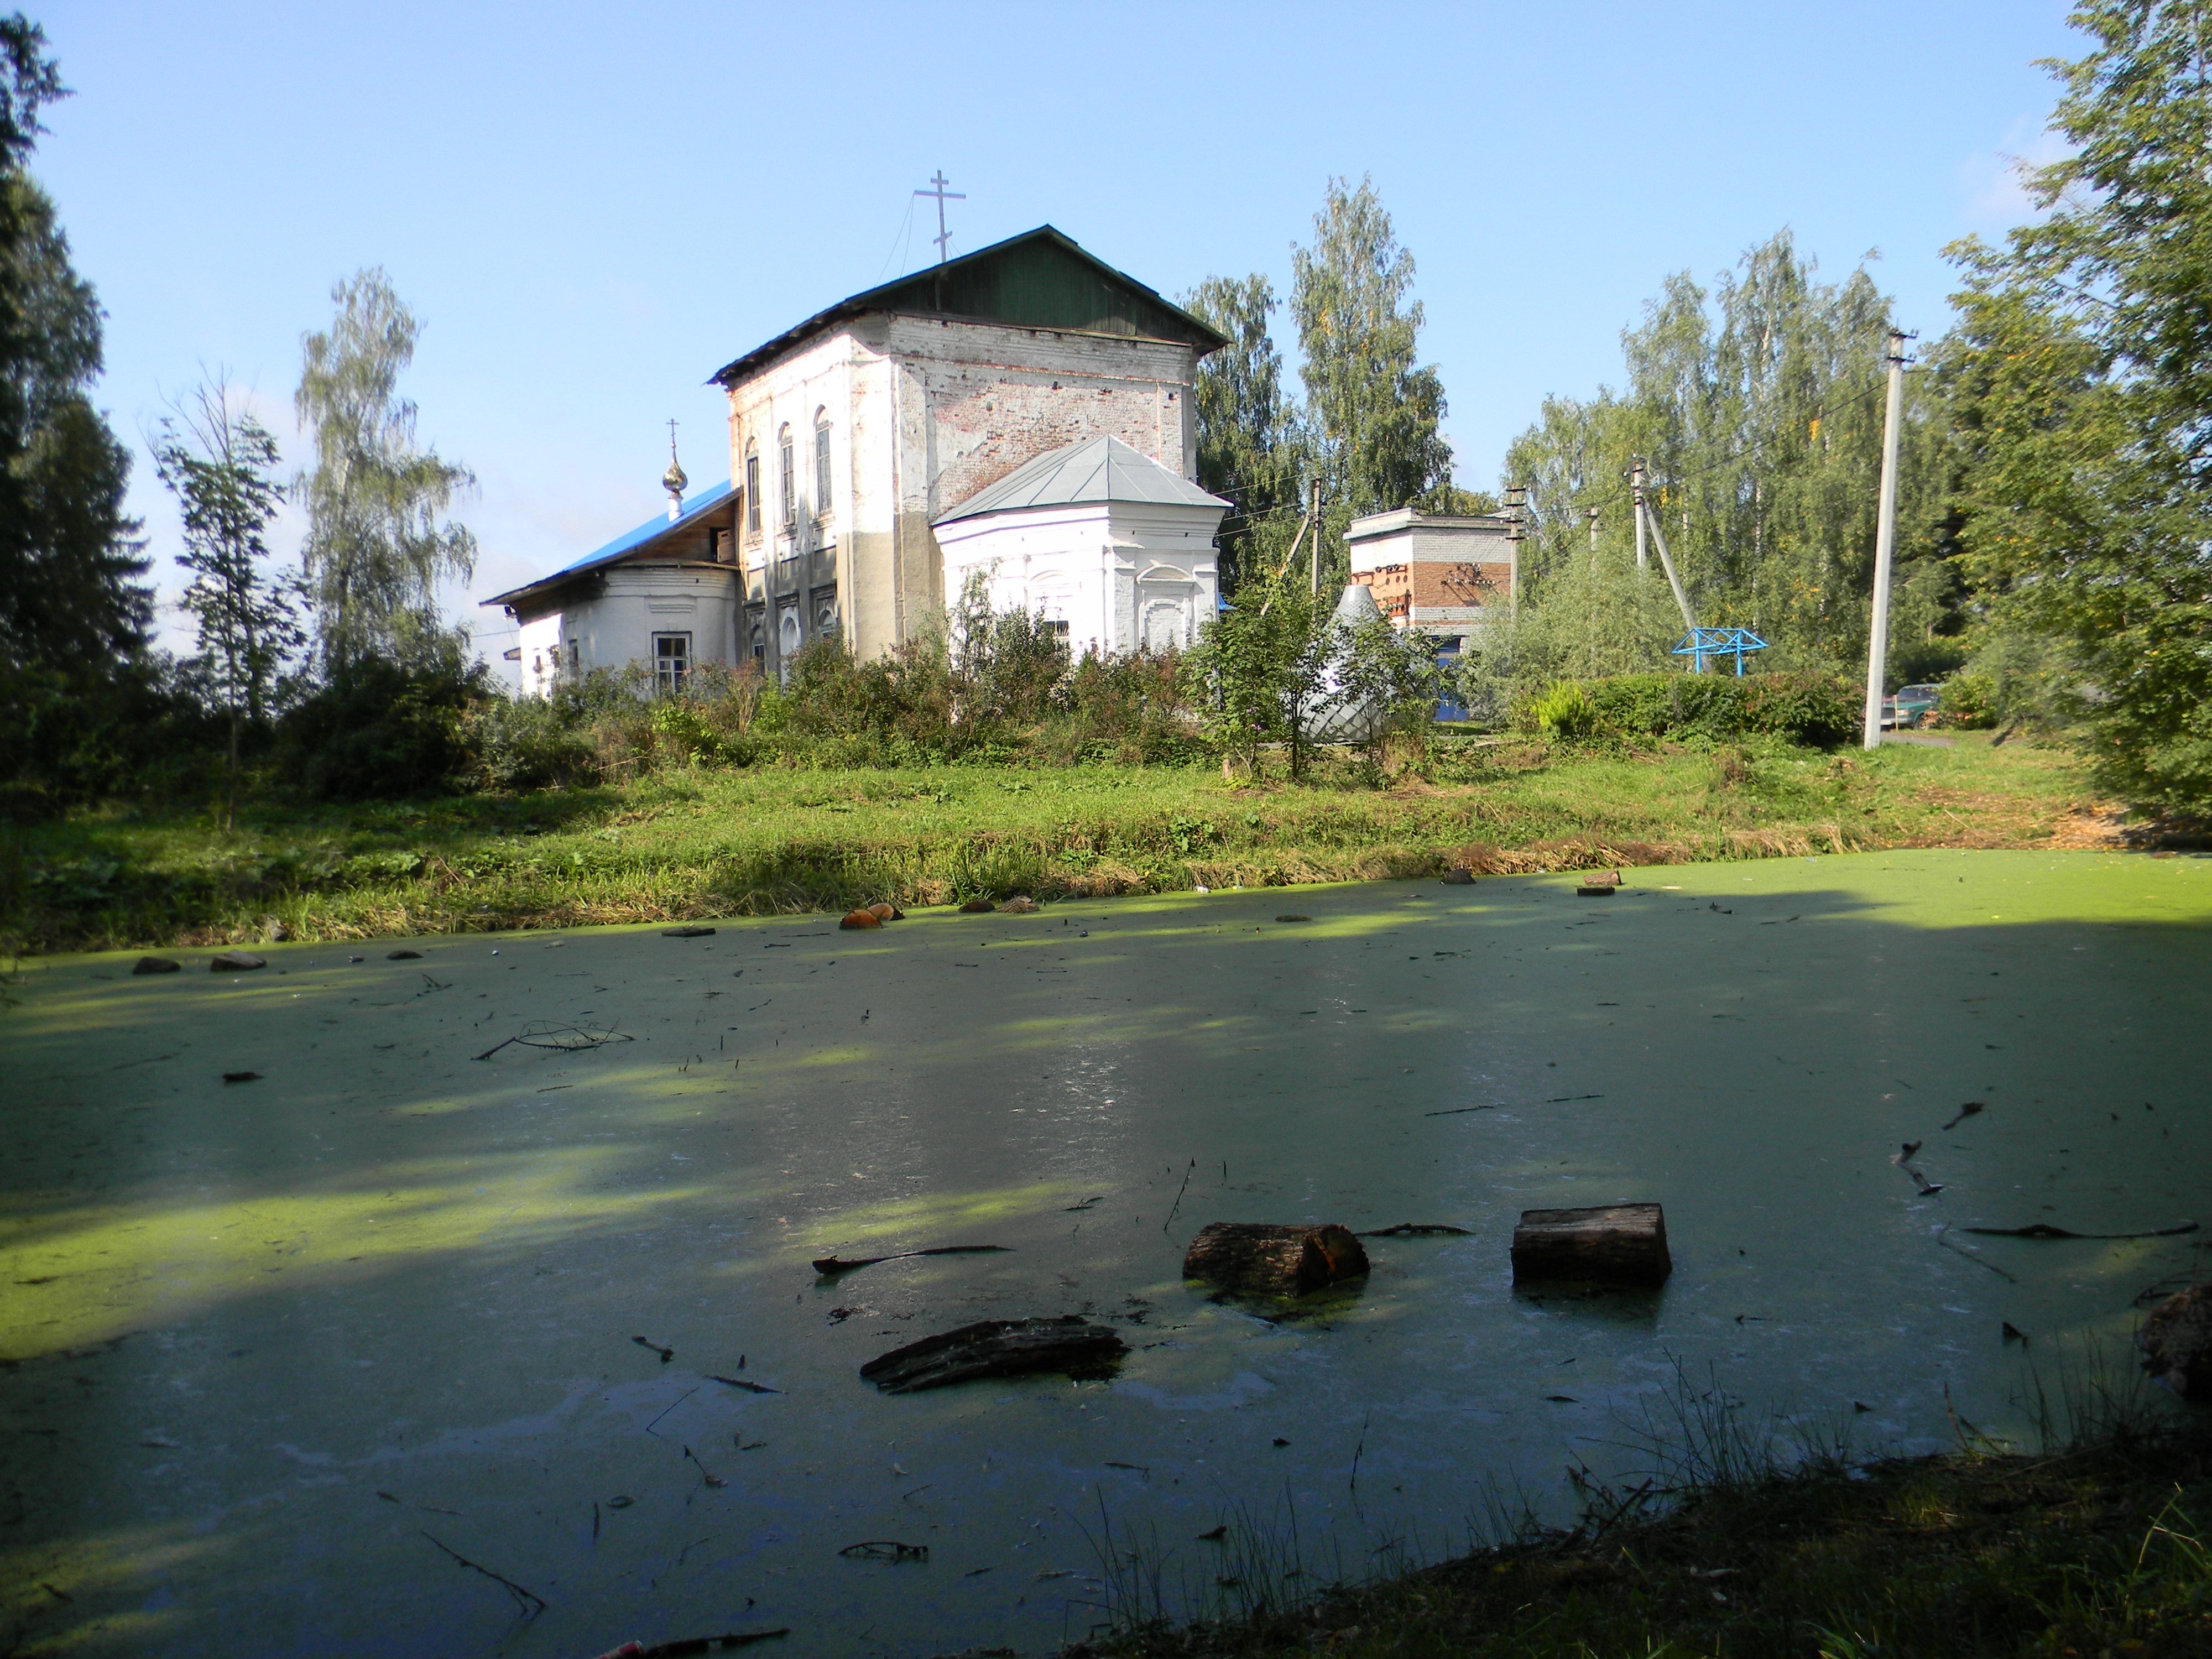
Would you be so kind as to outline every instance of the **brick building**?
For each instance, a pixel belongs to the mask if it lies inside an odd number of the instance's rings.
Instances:
[[[1440,651],[1462,651],[1474,645],[1484,623],[1517,602],[1517,543],[1510,538],[1511,522],[1501,516],[1463,517],[1430,516],[1404,508],[1352,520],[1346,532],[1352,582],[1370,586],[1378,609],[1400,629],[1413,629],[1436,637]]]
[[[912,638],[945,598],[945,561],[934,527],[964,502],[1042,456],[1109,437],[1180,481],[1195,477],[1196,421],[1191,392],[1199,360],[1226,342],[1209,326],[1048,226],[843,300],[717,370],[729,404],[729,480],[685,502],[682,474],[672,467],[672,510],[549,577],[489,600],[517,618],[525,690],[549,690],[556,675],[645,659],[678,678],[695,661],[756,662],[771,674],[810,641],[837,634],[860,655],[880,654]]]

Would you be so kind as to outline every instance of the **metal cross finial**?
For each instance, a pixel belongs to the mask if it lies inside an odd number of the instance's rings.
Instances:
[[[671,418],[667,422],[671,434],[672,460],[676,453],[676,434],[678,422],[676,419]]]
[[[966,199],[963,192],[950,192],[945,187],[948,182],[939,167],[933,175],[931,189],[917,189],[912,193],[918,197],[933,197],[936,200],[939,229],[934,240],[939,248],[941,266],[947,262],[949,252],[949,236],[945,218],[945,203],[950,199]]]

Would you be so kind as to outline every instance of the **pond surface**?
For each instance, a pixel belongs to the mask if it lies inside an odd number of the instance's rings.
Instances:
[[[2206,1266],[2203,1234],[2111,1242],[1965,1235],[1974,1224],[2118,1234],[2212,1220],[2205,1066],[2212,860],[1928,851],[1635,872],[1617,898],[1577,899],[1569,877],[1310,888],[1055,905],[1032,917],[920,914],[879,933],[841,933],[822,918],[724,924],[704,939],[623,928],[379,945],[271,947],[259,972],[131,977],[123,955],[30,962],[1,1021],[0,1628],[28,1654],[593,1656],[622,1643],[787,1626],[787,1655],[1050,1650],[1103,1619],[1100,1540],[1143,1551],[1170,1602],[1243,1572],[1198,1534],[1243,1516],[1322,1580],[1463,1545],[1499,1502],[1568,1516],[1567,1467],[1614,1480],[1651,1467],[1644,1425],[1698,1395],[1751,1431],[1848,1432],[1863,1453],[1952,1444],[1953,1419],[2021,1433],[2028,1373],[2101,1365],[2121,1380],[2139,1291]],[[1374,1239],[1365,1287],[1297,1318],[1213,1301],[1178,1271],[1191,1235],[1210,1220],[1451,1223],[1468,1237]],[[1028,1378],[887,1398],[856,1376],[880,1352],[975,1319],[1076,1312],[1117,1323],[1133,1350],[1112,1382]],[[1662,1293],[1586,1298],[1515,1293],[1506,1249],[1519,1210],[1630,1200],[1664,1204],[1676,1271]],[[986,1243],[1007,1253],[898,1261],[821,1281],[810,1260]],[[630,1038],[574,1052],[498,1043],[535,1021]],[[926,1564],[842,1558],[873,1540],[927,1547]],[[544,1601],[534,1619],[458,1555]]]

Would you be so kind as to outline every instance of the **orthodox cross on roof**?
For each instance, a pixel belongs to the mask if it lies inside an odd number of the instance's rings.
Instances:
[[[933,197],[936,201],[939,230],[934,240],[939,247],[940,265],[945,264],[949,256],[949,239],[945,214],[945,203],[950,199],[966,199],[963,192],[949,192],[945,187],[948,182],[939,167],[933,175],[931,189],[917,189],[912,193],[917,197]]]

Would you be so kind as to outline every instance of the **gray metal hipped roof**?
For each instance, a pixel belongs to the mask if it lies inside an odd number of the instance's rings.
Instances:
[[[942,526],[994,513],[1040,507],[1103,502],[1121,502],[1229,508],[1230,503],[1211,495],[1118,438],[1102,435],[1038,456],[933,520],[933,526]]]

